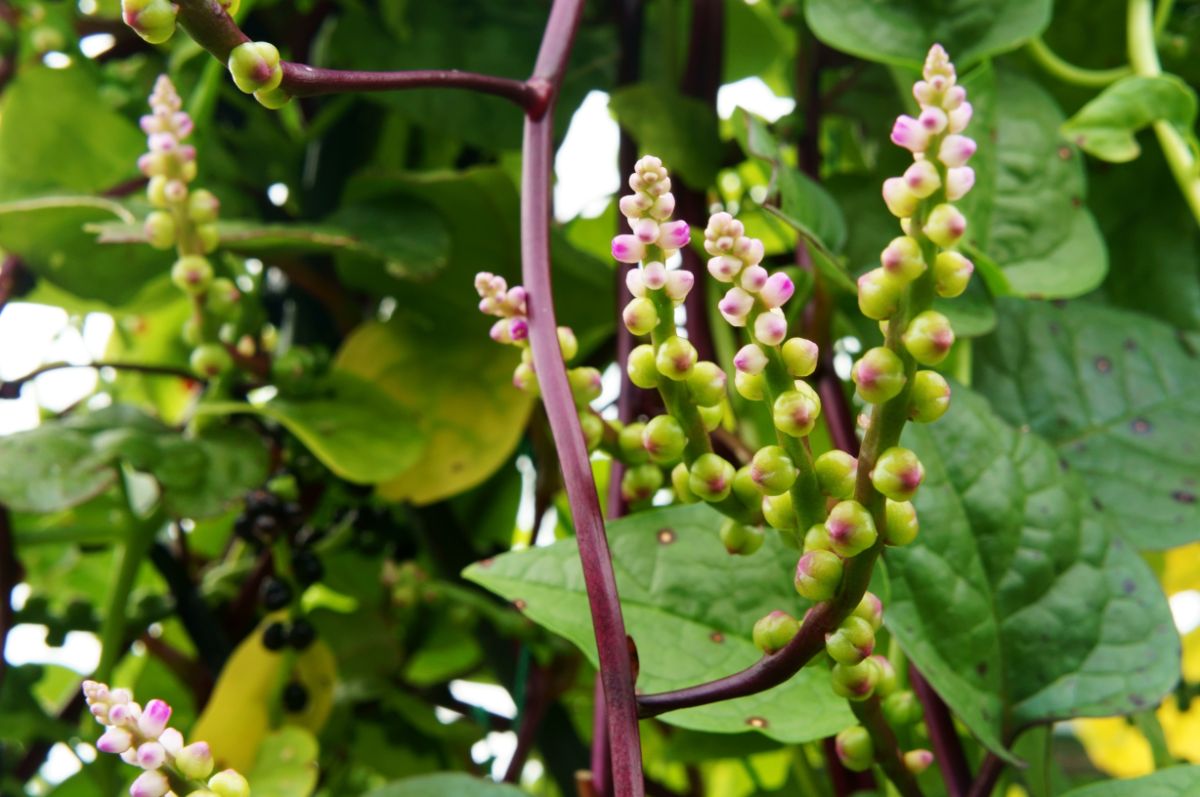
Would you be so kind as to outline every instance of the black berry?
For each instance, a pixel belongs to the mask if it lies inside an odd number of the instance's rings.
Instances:
[[[324,574],[322,563],[316,555],[308,550],[300,549],[293,554],[292,561],[293,574],[299,583],[306,586],[320,581]]]
[[[262,645],[269,650],[276,651],[283,649],[289,640],[289,635],[287,627],[283,622],[273,622],[264,629],[262,636]]]
[[[277,579],[267,579],[263,584],[261,591],[262,602],[266,609],[272,611],[284,608],[291,602],[293,593],[291,588],[287,583]]]
[[[303,685],[297,682],[290,682],[285,687],[282,693],[282,701],[285,708],[288,712],[296,713],[302,711],[306,706],[308,702],[308,695],[307,691]]]
[[[291,626],[288,636],[288,642],[295,650],[303,650],[310,646],[315,640],[316,636],[316,632],[313,626],[307,621],[303,619],[297,619]]]

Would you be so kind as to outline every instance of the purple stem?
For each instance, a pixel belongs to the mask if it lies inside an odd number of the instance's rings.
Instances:
[[[989,752],[982,763],[978,774],[967,793],[967,797],[989,797],[993,790],[1005,766],[1004,761],[993,753]]]
[[[540,101],[541,95],[533,87],[522,81],[454,70],[426,70],[391,72],[375,72],[328,69],[290,62],[282,62],[284,77],[282,86],[291,96],[302,97],[345,92],[370,92],[433,87],[460,89],[495,95],[511,101],[523,109],[533,109]]]
[[[920,672],[910,662],[909,669],[910,683],[924,709],[925,720],[937,762],[949,797],[964,797],[971,788],[971,775],[961,742],[948,707]]]
[[[605,705],[605,695],[601,674],[597,673],[594,684],[594,700],[593,739],[591,751],[590,771],[592,778],[592,787],[597,797],[610,797],[612,776],[611,767],[611,748],[607,723],[607,713]]]

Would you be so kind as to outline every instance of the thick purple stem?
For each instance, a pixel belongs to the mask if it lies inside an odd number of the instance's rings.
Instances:
[[[541,99],[538,91],[521,81],[455,70],[424,70],[393,72],[352,71],[321,68],[285,61],[282,65],[284,76],[282,86],[289,95],[300,97],[347,92],[367,92],[427,88],[444,88],[459,89],[495,95],[511,101],[523,109],[534,108]]]

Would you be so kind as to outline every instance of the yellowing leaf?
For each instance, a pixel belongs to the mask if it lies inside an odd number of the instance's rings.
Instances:
[[[1122,717],[1112,717],[1095,719],[1077,720],[1072,724],[1075,734],[1083,745],[1089,758],[1097,768],[1115,777],[1128,778],[1149,774],[1154,771],[1152,751],[1145,737]]]

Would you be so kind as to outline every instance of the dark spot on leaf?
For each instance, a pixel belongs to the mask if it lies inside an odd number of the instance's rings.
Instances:
[[[718,631],[714,631],[709,635],[710,640],[715,643],[720,644],[724,642],[725,638],[723,634]]]
[[[1070,148],[1065,146],[1063,146],[1058,149],[1058,155],[1061,160],[1067,160],[1071,158],[1072,152]]]
[[[1137,694],[1132,694],[1129,699],[1131,704],[1140,707],[1146,705],[1146,701],[1144,697]]]
[[[527,606],[527,602],[522,599],[515,599],[512,604],[516,610],[520,611],[524,611]]]
[[[1071,198],[1072,207],[1077,208],[1081,207],[1083,203],[1081,197],[1075,196]]]
[[[1187,504],[1195,504],[1197,499],[1196,495],[1191,492],[1183,490],[1177,490],[1171,493],[1172,499],[1180,503]]]
[[[1136,589],[1136,585],[1133,580],[1126,578],[1122,583],[1122,587],[1125,594],[1128,595],[1132,594]]]
[[[677,538],[676,532],[670,528],[661,528],[657,534],[657,539],[660,544],[664,545],[668,545],[674,542]]]
[[[1059,461],[1060,470],[1067,471],[1071,468],[1067,460],[1063,458],[1060,458]]]
[[[976,665],[975,669],[977,673],[980,677],[985,677],[989,669],[987,661],[981,661]]]
[[[1048,325],[1048,331],[1052,336],[1056,336],[1060,333],[1061,329],[1060,325],[1056,323],[1052,323]]]
[[[478,562],[478,566],[482,568],[488,568],[494,564],[494,558],[487,558]]]
[[[1131,352],[1137,350],[1138,344],[1132,339],[1126,339],[1123,345],[1125,350]]]
[[[1134,433],[1140,435],[1147,434],[1152,430],[1152,425],[1145,418],[1138,418],[1131,422],[1131,428]]]
[[[746,723],[752,727],[758,729],[762,729],[768,727],[769,723],[765,718],[757,716],[754,716],[747,718]]]
[[[465,462],[457,461],[451,464],[451,469],[452,473],[458,473],[462,471],[465,466]]]
[[[1100,356],[1095,359],[1095,366],[1097,371],[1103,374],[1106,374],[1110,372],[1112,368],[1112,363],[1110,359],[1106,357]]]
[[[1104,505],[1099,498],[1093,497],[1092,502],[1095,509],[1099,511],[1104,511]]]

